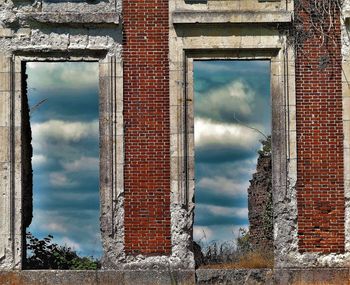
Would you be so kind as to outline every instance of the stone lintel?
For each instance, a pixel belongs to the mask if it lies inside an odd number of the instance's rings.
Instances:
[[[173,24],[223,24],[227,23],[236,24],[255,24],[268,23],[272,24],[285,23],[290,23],[292,19],[292,15],[291,12],[283,11],[270,11],[266,12],[262,11],[261,12],[253,11],[214,11],[216,10],[208,11],[194,11],[185,10],[181,11],[177,11],[173,12],[172,17]]]

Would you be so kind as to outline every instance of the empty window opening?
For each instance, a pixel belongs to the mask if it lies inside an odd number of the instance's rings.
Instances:
[[[29,217],[25,218],[26,226],[30,225],[27,229],[27,257],[24,263],[25,268],[46,269],[96,269],[99,265],[95,260],[100,258],[102,252],[99,219],[99,84],[98,62],[27,62],[25,69],[24,87],[23,102],[22,132],[26,132],[26,105],[29,110],[32,149],[33,191],[33,217],[31,223]],[[84,261],[78,257],[94,257]],[[40,250],[44,250],[44,257],[39,256]],[[45,248],[40,245],[41,240]],[[28,148],[24,147],[22,153]],[[30,183],[30,174],[28,179]]]
[[[272,244],[273,231],[272,227],[271,144],[270,60],[215,60],[205,61],[194,61],[194,130],[195,152],[195,198],[196,204],[194,228],[195,256],[197,266],[221,267],[224,262],[228,267],[236,268],[271,267],[273,263]]]

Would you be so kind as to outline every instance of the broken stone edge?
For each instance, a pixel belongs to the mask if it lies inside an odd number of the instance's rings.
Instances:
[[[38,13],[23,13],[19,15],[19,17],[28,20],[32,20],[36,21],[40,23],[57,24],[111,24],[118,25],[120,20],[120,15],[114,12],[96,13],[53,13],[42,12]]]

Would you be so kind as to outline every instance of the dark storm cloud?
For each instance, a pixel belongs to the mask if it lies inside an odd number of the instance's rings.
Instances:
[[[195,157],[196,155],[196,162],[201,163],[206,163],[219,164],[227,162],[233,162],[240,161],[244,160],[248,158],[252,158],[256,156],[252,150],[248,149],[244,149],[240,146],[230,145],[204,145],[196,148]]]
[[[196,215],[198,215],[198,216],[197,220],[195,215],[195,218],[196,222],[194,223],[198,226],[203,226],[222,225],[246,225],[248,221],[247,218],[236,217],[224,216],[208,215],[207,213],[198,211],[197,210]]]
[[[225,193],[220,193],[219,191],[205,190],[196,189],[195,198],[195,202],[197,203],[208,204],[217,206],[234,207],[247,207],[247,198],[245,197],[233,197],[232,195]]]
[[[77,211],[88,210],[94,210],[96,209],[96,205],[99,205],[99,197],[94,195],[95,196],[88,196],[84,197],[84,194],[79,200],[74,200],[74,202],[66,199],[59,198],[55,199],[51,198],[46,198],[42,199],[40,204],[37,208],[42,210],[46,210],[55,209],[60,211],[65,209],[69,209]]]
[[[98,104],[96,104],[96,98],[95,94],[98,94],[98,88],[94,87],[95,88],[84,89],[86,88],[78,89],[72,89],[64,88],[57,90],[44,90],[38,89],[31,93],[32,96],[31,101],[31,107],[46,99],[31,115],[31,119],[37,122],[42,122],[57,119],[55,120],[78,121],[90,121],[96,118],[98,114]]]
[[[195,218],[195,224],[198,226],[229,225],[236,226],[247,224],[248,220],[247,215],[248,212],[246,207],[239,207],[235,206],[231,207],[219,206],[215,206],[208,204],[203,204],[197,203],[196,207]]]
[[[39,175],[35,175],[34,183],[36,184],[35,193],[37,196],[38,203],[37,207],[40,209],[78,209],[76,210],[88,209],[92,210],[98,208],[99,202],[99,180],[96,171],[91,170],[79,171],[65,171],[61,169],[61,165],[56,167],[62,172],[54,172],[49,170],[43,171]],[[92,166],[98,169],[98,164],[97,166]]]
[[[254,171],[256,166],[254,164],[257,160],[257,153],[252,159],[236,161],[234,162],[226,162],[215,165],[215,167],[210,163],[196,163],[195,168],[195,176],[198,177],[216,176],[220,176],[233,179],[236,181],[241,183],[250,180],[252,176],[250,173]]]

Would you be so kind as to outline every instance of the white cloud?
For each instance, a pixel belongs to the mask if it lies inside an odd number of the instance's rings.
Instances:
[[[67,232],[67,228],[62,224],[56,222],[52,222],[45,225],[45,230],[49,231],[50,232],[54,232],[65,233]]]
[[[67,237],[63,237],[59,243],[68,246],[66,247],[70,247],[73,250],[80,250],[81,246],[79,243],[75,242],[69,238]]]
[[[239,182],[238,182],[233,179],[232,179],[225,177],[217,176],[213,176],[215,177],[204,177],[199,180],[197,184],[197,186],[202,188],[209,189],[212,191],[220,193],[225,193],[230,195],[233,197],[243,197],[247,196],[247,190],[249,186],[249,181]]]
[[[260,139],[259,134],[252,130],[243,126],[234,124],[221,123],[215,122],[209,119],[196,118],[194,127],[195,137],[195,146],[212,145],[214,144],[219,145],[230,145],[240,147],[247,149],[255,148]]]
[[[243,82],[239,81],[233,81],[232,83],[228,85],[223,87],[220,89],[215,91],[212,95],[216,100],[221,100],[227,96],[234,99],[236,108],[237,109],[239,110],[241,114],[246,114],[244,115],[251,114],[252,112],[252,103],[255,97],[255,92],[243,84]]]
[[[193,236],[194,240],[198,241],[201,240],[210,240],[213,236],[214,232],[207,226],[194,226],[193,229]]]
[[[212,214],[219,216],[226,216],[243,218],[247,218],[248,216],[248,208],[244,207],[229,207],[217,206],[205,204],[197,204],[196,207],[198,209],[202,209]]]
[[[217,62],[216,61],[214,65],[212,61],[199,61],[195,62],[195,67],[206,72],[214,73],[232,72],[232,66],[230,66],[226,64],[221,64]]]
[[[96,120],[89,122],[74,122],[58,120],[51,120],[43,123],[36,123],[32,124],[33,145],[37,145],[41,142],[47,139],[54,139],[58,141],[77,142],[85,138],[98,136],[99,122]]]
[[[41,210],[34,207],[34,218],[32,223],[28,229],[28,231],[34,234],[38,238],[43,238],[49,234],[54,235],[53,242],[62,245],[66,245],[80,251],[79,253],[83,255],[93,255],[98,258],[102,253],[101,244],[101,238],[99,228],[98,210],[83,210],[79,209],[72,211],[61,211],[57,209]]]
[[[74,161],[70,162],[63,162],[62,164],[64,169],[67,171],[77,172],[82,171],[96,171],[96,173],[99,169],[99,158],[93,157],[89,157],[83,156],[78,159]]]
[[[67,178],[66,174],[61,172],[52,172],[50,173],[49,174],[49,178],[51,185],[59,187],[69,187],[77,184],[74,182]]]
[[[257,100],[255,91],[250,88],[249,86],[238,80],[237,80],[217,89],[213,89],[203,93],[196,93],[195,98],[195,111],[197,115],[208,118],[215,118],[216,120],[233,121],[235,117],[239,119],[250,118],[256,117],[256,111],[260,112],[261,110],[256,110],[256,104]]]
[[[41,154],[34,154],[32,158],[32,161],[33,167],[37,167],[42,165],[46,163],[47,161],[47,157]]]
[[[77,88],[81,89],[81,87],[88,88],[92,86],[98,86],[98,63],[78,62],[29,62],[27,65],[27,72],[29,76],[28,80],[29,86],[38,86],[41,88],[45,88],[54,89],[61,88],[61,86],[68,86],[71,88]]]
[[[236,240],[239,235],[240,228],[248,229],[249,225],[231,226],[213,225],[211,226],[194,226],[193,235],[194,240],[198,242],[199,240],[205,246],[210,244],[210,242],[214,241],[214,240],[218,242],[219,244],[225,242],[229,242],[233,244],[234,245]]]
[[[56,233],[66,233],[68,230],[68,226],[65,220],[61,215],[60,217],[60,213],[56,211],[47,211],[34,208],[34,218],[29,230],[34,232],[37,231],[43,231],[43,232],[51,234]]]

